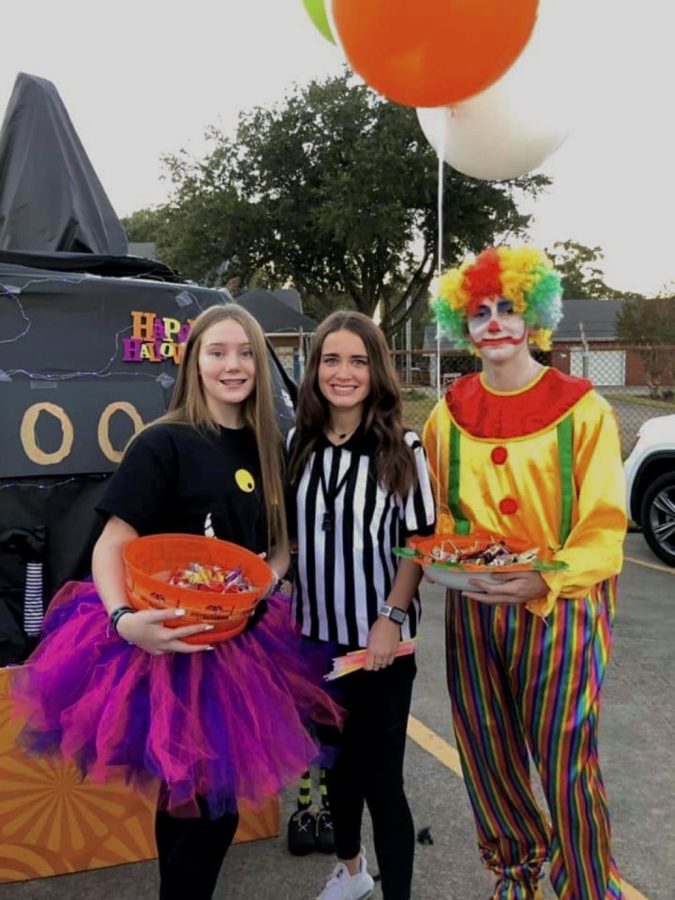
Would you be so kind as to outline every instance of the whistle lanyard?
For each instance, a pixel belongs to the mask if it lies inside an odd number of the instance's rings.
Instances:
[[[347,483],[352,473],[358,464],[358,456],[351,450],[351,459],[346,471],[338,481],[336,476],[336,483],[331,491],[326,483],[325,472],[325,457],[321,460],[320,471],[320,480],[325,508],[322,524],[322,530],[328,533],[334,531],[335,521],[335,503],[340,493]]]

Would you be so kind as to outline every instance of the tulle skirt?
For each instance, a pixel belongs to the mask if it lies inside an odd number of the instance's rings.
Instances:
[[[304,660],[289,619],[288,600],[279,594],[268,599],[268,609],[253,629],[202,653],[152,655],[127,643],[108,626],[107,615],[91,583],[69,583],[53,601],[44,624],[44,639],[25,665],[12,670],[12,693],[16,711],[27,720],[19,741],[29,753],[58,756],[76,762],[83,774],[98,782],[121,778],[141,789],[161,783],[160,806],[175,815],[199,815],[196,797],[204,797],[212,817],[236,810],[239,799],[258,806],[296,780],[312,764],[319,761],[320,748],[314,736],[314,725],[340,725],[343,712],[322,688],[316,665]]]

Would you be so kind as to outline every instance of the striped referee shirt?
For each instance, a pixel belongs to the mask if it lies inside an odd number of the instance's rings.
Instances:
[[[291,500],[291,532],[295,531],[298,543],[298,559],[293,604],[295,615],[303,634],[316,640],[335,641],[345,646],[366,647],[371,625],[376,621],[379,609],[388,599],[399,562],[392,549],[404,545],[408,535],[434,533],[435,508],[424,448],[416,433],[409,431],[405,434],[406,443],[412,448],[417,471],[417,485],[404,498],[386,490],[377,480],[375,468],[376,444],[374,436],[360,429],[344,444],[335,446],[323,437],[308,462]],[[408,619],[402,630],[403,639],[415,636],[420,615],[420,601],[417,593],[408,610]],[[288,436],[289,447],[294,433],[294,429]]]

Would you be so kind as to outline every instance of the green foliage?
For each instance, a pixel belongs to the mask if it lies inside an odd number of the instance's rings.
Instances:
[[[659,297],[655,298],[630,300],[624,304],[617,319],[618,336],[628,343],[638,345],[638,351],[643,364],[650,397],[657,399],[660,395],[659,391],[665,373],[670,371],[675,379],[675,354],[671,346],[675,344],[675,297]]]
[[[555,267],[562,279],[564,297],[571,299],[623,299],[640,298],[639,294],[620,291],[607,286],[602,265],[604,256],[600,247],[589,247],[571,240],[556,243],[546,251],[553,261]]]
[[[631,300],[624,304],[617,319],[618,332],[621,339],[633,344],[645,345],[656,344],[670,344],[675,343],[675,298],[658,297],[658,298],[642,298],[638,300]]]
[[[270,285],[293,284],[308,301],[308,313],[324,313],[347,298],[354,307],[372,316],[379,302],[384,305],[383,326],[391,334],[413,313],[421,323],[420,306],[425,306],[438,255],[437,158],[421,132],[413,109],[391,104],[364,86],[353,84],[349,73],[296,89],[281,106],[242,113],[235,140],[214,129],[209,132],[210,147],[203,159],[190,159],[185,152],[164,159],[174,188],[156,239],[161,258],[181,271],[205,283],[222,283],[237,275],[245,285],[254,271]],[[477,251],[507,235],[511,239],[525,233],[530,217],[519,211],[513,194],[534,196],[550,182],[543,176],[526,176],[507,184],[472,180],[445,166],[443,196],[444,216],[443,261],[449,267],[469,251]]]
[[[156,242],[163,226],[165,219],[165,213],[163,208],[155,209],[145,208],[137,211],[128,217],[121,220],[129,242]]]
[[[303,311],[317,322],[321,321],[333,311],[338,309],[345,310],[355,310],[356,307],[351,297],[343,293],[335,293],[329,292],[320,296],[306,295],[303,298]]]

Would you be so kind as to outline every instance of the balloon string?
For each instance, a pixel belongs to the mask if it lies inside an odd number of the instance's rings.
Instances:
[[[444,115],[440,117],[440,124],[441,132],[439,136],[438,149],[437,201],[438,236],[437,245],[437,275],[439,279],[442,273],[443,255],[443,197],[444,175],[444,158],[446,138],[446,129],[447,117]]]
[[[440,129],[438,144],[437,204],[438,233],[437,238],[437,278],[440,279],[442,273],[443,257],[443,214],[444,160],[446,136],[447,115],[439,115]],[[436,394],[437,410],[440,410],[441,392],[441,335],[439,322],[437,316],[436,323]],[[440,415],[437,414],[436,441],[436,508],[439,513],[441,508],[440,487],[441,480],[440,475],[441,438],[440,429]]]

